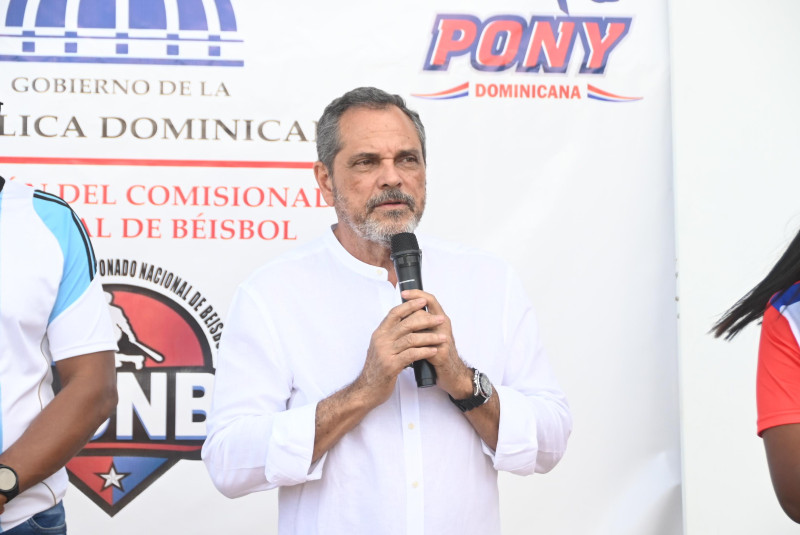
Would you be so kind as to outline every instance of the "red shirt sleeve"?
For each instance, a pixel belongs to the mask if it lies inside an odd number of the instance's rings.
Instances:
[[[758,418],[757,427],[759,436],[766,429],[779,425],[800,423],[800,348],[787,318],[778,311],[774,306],[770,305],[765,312],[763,319],[759,350],[757,377],[757,398]]]

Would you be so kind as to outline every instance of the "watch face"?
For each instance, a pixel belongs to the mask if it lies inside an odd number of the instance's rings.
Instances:
[[[493,389],[492,385],[488,378],[485,374],[481,374],[479,379],[480,389],[483,394],[488,398],[492,395]]]
[[[12,490],[17,484],[17,478],[14,472],[10,469],[6,467],[0,467],[0,491],[6,492]]]

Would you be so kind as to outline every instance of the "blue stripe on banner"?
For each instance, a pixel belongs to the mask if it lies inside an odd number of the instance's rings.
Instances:
[[[220,24],[221,31],[236,31],[237,29],[235,14],[232,6],[230,0],[214,0],[217,8]]]
[[[240,67],[244,65],[244,60],[206,60],[184,59],[137,58],[107,57],[80,57],[58,56],[31,56],[9,55],[0,55],[0,61],[16,61],[66,63],[95,63],[118,64],[141,64],[164,65],[217,66]]]
[[[199,43],[203,42],[216,44],[219,43],[243,43],[243,39],[234,39],[230,38],[224,39],[216,35],[211,35],[207,37],[190,37],[170,34],[169,37],[155,37],[131,36],[125,32],[119,32],[114,36],[88,35],[77,35],[78,32],[64,32],[82,40],[115,40],[123,38],[129,41],[171,42],[192,42]],[[0,33],[0,41],[4,38],[12,38],[20,40],[30,37],[34,37],[38,39],[49,39],[54,40],[63,39],[64,35],[36,35],[36,31],[30,31],[30,34],[23,30],[23,35],[7,33]],[[1,56],[4,57],[12,57],[10,56]]]
[[[65,27],[65,17],[67,4],[67,0],[41,0],[38,9],[36,19],[36,27],[52,27],[61,28]]]
[[[208,30],[208,25],[202,0],[178,0],[179,26],[180,30]]]
[[[79,5],[78,18],[78,28],[115,28],[116,24],[116,0],[82,0]]]
[[[6,20],[5,25],[8,27],[22,27],[24,18],[24,15],[28,0],[11,0],[6,15]]]
[[[167,26],[165,5],[163,0],[129,0],[129,25],[131,29],[159,29],[166,30]]]

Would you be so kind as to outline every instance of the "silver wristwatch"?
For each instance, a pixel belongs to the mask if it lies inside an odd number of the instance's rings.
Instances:
[[[450,396],[450,400],[464,413],[486,403],[491,397],[493,393],[493,388],[491,383],[486,375],[473,367],[473,395],[469,398],[457,400]]]

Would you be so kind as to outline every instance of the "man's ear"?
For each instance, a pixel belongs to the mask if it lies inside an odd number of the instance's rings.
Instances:
[[[324,200],[329,206],[333,206],[334,201],[332,177],[327,168],[321,161],[316,161],[313,168],[314,174]]]

